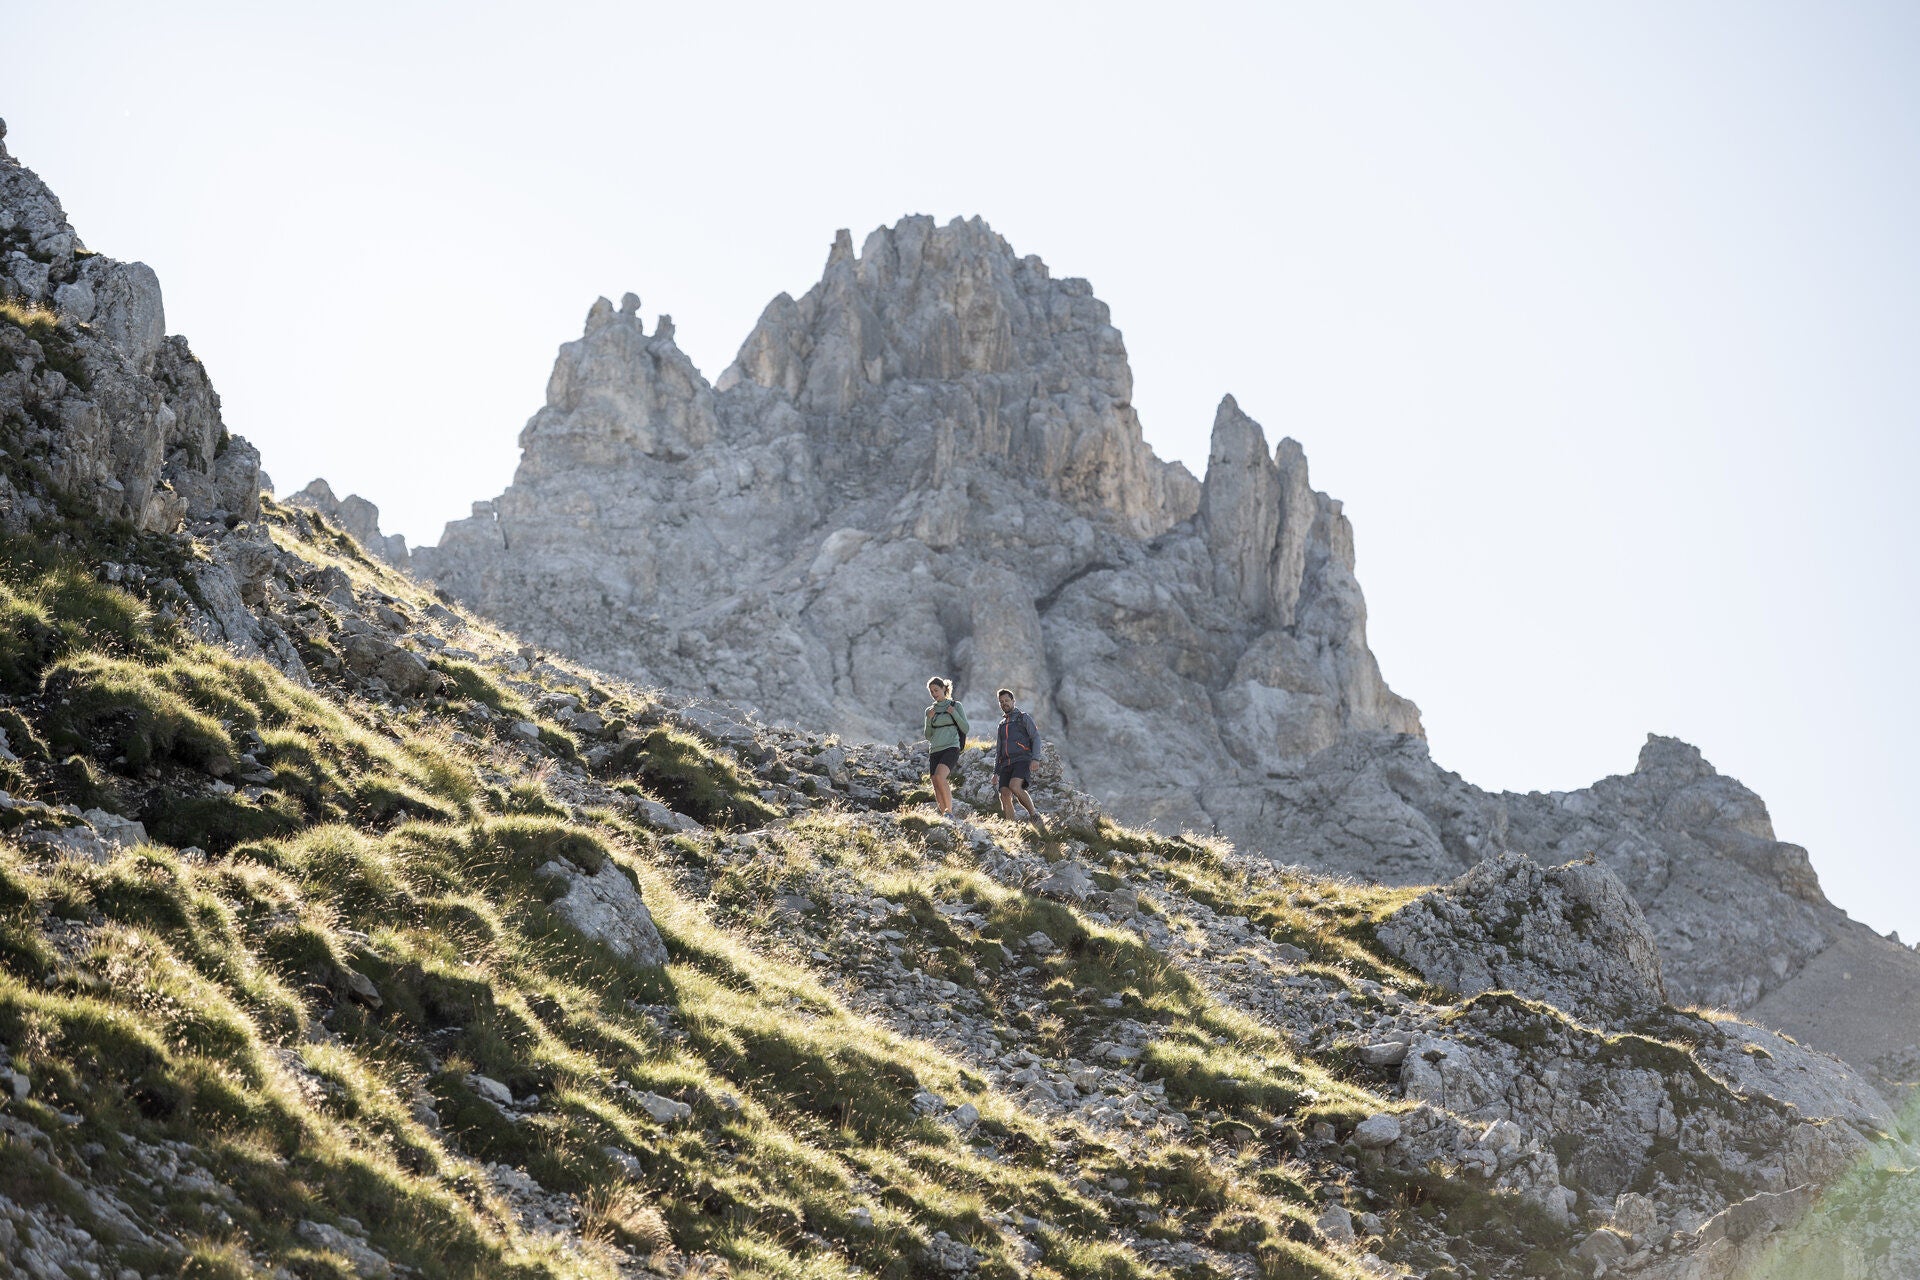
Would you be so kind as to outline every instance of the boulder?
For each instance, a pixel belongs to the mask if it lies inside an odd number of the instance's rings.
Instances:
[[[379,678],[398,694],[409,695],[431,692],[441,687],[442,678],[416,654],[374,635],[362,633],[348,636],[341,648],[341,656],[348,668],[362,675]]]
[[[639,966],[664,966],[670,957],[641,895],[626,873],[611,858],[604,860],[596,871],[589,873],[566,861],[554,860],[537,868],[536,877],[560,891],[548,906],[578,933],[606,946],[614,955]]]
[[[1357,1125],[1352,1135],[1353,1142],[1364,1150],[1373,1150],[1390,1146],[1400,1139],[1401,1127],[1398,1118],[1391,1114],[1381,1113],[1369,1117]]]
[[[29,831],[21,837],[22,842],[48,850],[60,856],[105,864],[120,851],[147,843],[149,839],[143,823],[95,808],[81,813],[79,824]]]
[[[1381,945],[1437,984],[1462,994],[1504,989],[1605,1020],[1616,1019],[1628,1010],[1657,1008],[1665,1002],[1658,946],[1643,913],[1618,877],[1598,864],[1578,863],[1548,869],[1521,855],[1508,853],[1482,863],[1454,881],[1413,901],[1383,922],[1376,931]]]

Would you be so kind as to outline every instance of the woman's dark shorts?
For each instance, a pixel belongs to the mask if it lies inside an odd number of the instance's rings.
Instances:
[[[1018,777],[1024,785],[1030,783],[1031,760],[1023,760],[1001,765],[996,773],[998,788],[1008,789],[1011,779]]]
[[[935,769],[942,765],[947,766],[950,772],[956,767],[962,750],[956,746],[936,751],[931,753],[929,763],[929,775],[932,776]]]

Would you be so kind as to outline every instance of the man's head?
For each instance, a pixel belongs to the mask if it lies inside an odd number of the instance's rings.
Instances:
[[[1009,712],[1013,710],[1016,704],[1016,700],[1012,690],[1005,688],[1000,688],[997,695],[1002,712]]]
[[[929,679],[927,686],[930,694],[936,701],[948,696],[952,687],[950,682],[941,677],[936,676]]]

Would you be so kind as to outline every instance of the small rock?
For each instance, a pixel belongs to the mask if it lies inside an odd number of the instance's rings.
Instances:
[[[775,899],[775,908],[778,914],[790,920],[797,920],[807,915],[817,912],[819,908],[811,899],[799,894],[788,894]]]
[[[1397,1042],[1385,1042],[1363,1046],[1358,1051],[1358,1057],[1363,1064],[1375,1067],[1396,1066],[1404,1062],[1408,1053],[1408,1046]]]
[[[347,1259],[359,1275],[367,1280],[392,1275],[392,1264],[365,1241],[329,1224],[325,1224],[303,1219],[296,1227],[296,1233],[302,1240]]]
[[[661,1096],[650,1091],[640,1094],[637,1100],[643,1109],[657,1122],[664,1125],[682,1123],[692,1116],[692,1108],[689,1104]]]
[[[1037,930],[1025,938],[1023,942],[1027,949],[1041,955],[1049,954],[1057,950],[1057,946],[1051,938],[1042,931]]]
[[[382,1007],[383,1000],[376,986],[369,978],[355,970],[349,969],[344,971],[345,980],[353,996],[374,1009]]]
[[[1075,862],[1068,860],[1056,866],[1052,873],[1035,886],[1036,891],[1045,896],[1078,903],[1084,901],[1094,892],[1095,886],[1087,870]]]
[[[646,1166],[633,1154],[620,1147],[608,1144],[602,1147],[602,1153],[620,1169],[623,1175],[630,1179],[639,1180],[645,1176]]]
[[[502,1107],[510,1107],[513,1102],[512,1093],[504,1084],[490,1077],[471,1072],[465,1078],[466,1085],[484,1099]]]
[[[1398,1118],[1391,1114],[1379,1113],[1364,1119],[1355,1129],[1352,1135],[1353,1141],[1364,1150],[1376,1150],[1389,1146],[1398,1141],[1401,1135],[1401,1127]]]
[[[971,1248],[961,1242],[953,1240],[945,1231],[935,1233],[927,1251],[928,1260],[941,1270],[953,1273],[962,1273],[973,1269],[982,1257]]]
[[[970,1133],[979,1121],[979,1111],[973,1103],[964,1103],[946,1117],[946,1121],[961,1133]]]
[[[1499,1119],[1491,1122],[1481,1138],[1482,1145],[1497,1154],[1502,1154],[1518,1150],[1525,1140],[1524,1131],[1514,1122],[1504,1119]]]
[[[1645,1195],[1632,1192],[1622,1192],[1617,1196],[1613,1214],[1613,1224],[1616,1229],[1632,1237],[1636,1243],[1645,1243],[1655,1232],[1658,1225],[1658,1211],[1653,1201]]]
[[[380,679],[397,692],[405,695],[439,690],[443,682],[440,674],[430,669],[418,655],[371,634],[358,634],[347,637],[341,655],[348,668],[364,676]]]
[[[1603,1275],[1615,1264],[1626,1258],[1628,1251],[1626,1242],[1614,1231],[1604,1228],[1591,1234],[1574,1249],[1575,1256],[1595,1265],[1593,1275]]]
[[[1321,1234],[1331,1241],[1346,1244],[1354,1243],[1356,1237],[1352,1216],[1345,1207],[1335,1204],[1326,1207],[1318,1217],[1316,1225]]]

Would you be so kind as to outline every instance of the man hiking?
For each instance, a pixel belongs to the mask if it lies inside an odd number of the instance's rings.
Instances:
[[[923,735],[930,743],[929,771],[935,796],[936,809],[943,816],[951,818],[952,793],[949,777],[957,763],[969,730],[969,724],[959,702],[951,697],[952,686],[950,681],[938,676],[929,679],[927,687],[932,702],[923,715]]]
[[[1032,717],[1018,708],[1012,690],[1000,688],[997,695],[1003,716],[996,738],[995,773],[1003,816],[1011,820],[1017,817],[1016,805],[1024,807],[1036,825],[1044,826],[1028,790],[1032,760],[1037,756],[1038,738]]]

